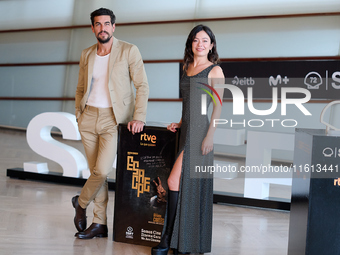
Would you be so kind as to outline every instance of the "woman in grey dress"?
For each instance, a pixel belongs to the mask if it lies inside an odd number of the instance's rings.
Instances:
[[[214,89],[214,84],[224,84],[224,77],[222,69],[217,65],[219,58],[217,53],[215,36],[208,26],[197,25],[190,33],[187,39],[184,57],[183,75],[180,82],[180,88],[183,100],[182,117],[179,123],[172,123],[168,126],[168,130],[175,132],[180,128],[179,152],[168,179],[169,188],[166,221],[161,240],[158,246],[152,248],[152,255],[166,255],[170,248],[174,249],[174,254],[205,253],[211,251],[212,229],[213,183],[213,176],[205,170],[213,164],[213,136],[216,128],[204,112],[214,98],[213,108],[210,119],[219,119],[222,107],[223,89]]]

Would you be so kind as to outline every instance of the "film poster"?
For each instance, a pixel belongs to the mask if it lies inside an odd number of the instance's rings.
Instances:
[[[167,195],[167,180],[176,156],[177,142],[178,133],[173,133],[162,127],[145,126],[143,131],[137,134],[133,134],[129,132],[126,125],[119,125],[118,138],[115,199],[114,214],[113,239],[115,241],[148,246],[154,246],[159,243],[164,223]]]

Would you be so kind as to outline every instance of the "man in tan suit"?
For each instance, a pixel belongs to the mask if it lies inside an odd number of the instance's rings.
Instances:
[[[97,39],[98,43],[82,51],[79,67],[79,76],[75,99],[76,116],[91,174],[83,187],[80,195],[72,198],[72,203],[75,210],[74,224],[79,232],[75,235],[82,239],[89,239],[95,237],[107,237],[108,233],[106,212],[108,200],[108,189],[107,176],[111,170],[116,153],[117,141],[117,124],[122,123],[128,123],[128,129],[134,134],[142,131],[145,121],[149,89],[141,55],[136,46],[119,40],[112,36],[115,29],[115,16],[111,10],[101,8],[91,13],[92,30]],[[86,207],[93,201],[94,203],[94,215],[93,222],[90,227],[86,229]],[[136,99],[133,91],[132,81],[136,89]]]

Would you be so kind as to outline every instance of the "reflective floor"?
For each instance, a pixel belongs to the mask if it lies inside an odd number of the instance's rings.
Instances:
[[[114,192],[109,192],[108,222],[109,238],[98,238],[90,240],[79,240],[74,237],[75,229],[73,222],[74,210],[71,204],[71,197],[80,192],[81,188],[72,186],[53,184],[35,181],[12,179],[5,176],[8,168],[22,167],[23,162],[41,160],[27,145],[24,132],[0,129],[0,224],[0,254],[10,255],[15,254],[61,254],[65,255],[72,254],[110,254],[129,255],[150,254],[150,247],[113,242],[112,237],[114,202]],[[211,254],[216,255],[243,255],[247,254],[258,255],[287,255],[289,216],[289,212],[251,208],[218,204],[214,204],[213,237],[213,246]],[[88,222],[92,221],[92,209],[91,204],[88,210]],[[72,146],[81,148],[80,142],[71,142]],[[60,167],[49,163],[50,170]]]

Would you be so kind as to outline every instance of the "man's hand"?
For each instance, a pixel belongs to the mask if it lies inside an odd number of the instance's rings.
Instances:
[[[138,133],[142,131],[144,126],[144,122],[137,120],[132,120],[134,121],[130,121],[127,126],[128,130],[134,135],[136,133]]]

